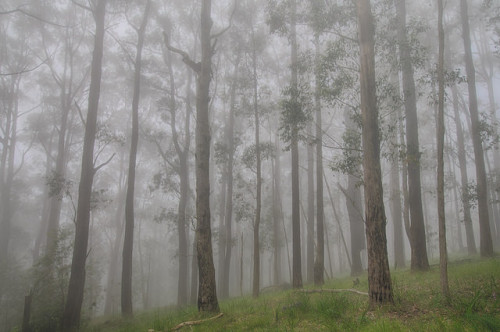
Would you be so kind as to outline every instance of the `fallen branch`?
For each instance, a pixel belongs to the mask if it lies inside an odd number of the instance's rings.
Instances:
[[[223,313],[219,313],[219,314],[213,317],[201,320],[193,321],[189,321],[181,323],[174,327],[171,331],[176,331],[186,326],[189,326],[198,325],[208,321],[214,320],[223,316]]]
[[[355,289],[313,289],[311,290],[298,290],[298,292],[305,293],[336,293],[349,292],[356,293],[356,294],[368,296],[369,295],[368,293],[359,291]]]

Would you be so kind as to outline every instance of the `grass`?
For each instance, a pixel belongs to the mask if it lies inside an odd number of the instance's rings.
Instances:
[[[408,270],[392,271],[394,298],[394,305],[372,308],[368,304],[368,297],[351,293],[324,293],[304,294],[293,290],[264,293],[257,300],[247,296],[219,302],[223,317],[196,326],[186,327],[180,330],[209,331],[500,331],[500,257],[491,259],[457,260],[449,264],[449,282],[452,295],[449,303],[440,295],[439,270],[438,266],[432,266],[430,272],[412,273]],[[124,320],[120,318],[102,318],[88,324],[85,331],[96,332],[118,331],[123,332],[147,331],[152,328],[156,331],[169,331],[181,322],[204,319],[215,315],[199,313],[193,306],[183,309],[166,308],[136,314],[133,320]],[[352,278],[329,280],[323,288],[352,288]],[[356,288],[362,291],[368,291],[367,279],[365,275],[359,278],[360,283]],[[311,284],[304,288],[314,288]]]

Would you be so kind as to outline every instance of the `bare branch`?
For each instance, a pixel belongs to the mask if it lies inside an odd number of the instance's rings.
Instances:
[[[88,6],[82,4],[74,0],[71,0],[72,3],[79,7],[89,11],[92,12],[94,11]]]
[[[197,63],[193,61],[187,53],[170,45],[168,37],[165,31],[163,33],[164,38],[164,42],[168,50],[169,50],[182,56],[182,61],[186,64],[194,71],[198,74],[201,70],[201,63]]]
[[[56,23],[48,21],[34,14],[28,12],[22,9],[21,10],[21,6],[15,9],[6,11],[2,11],[1,10],[0,15],[6,15],[16,13],[20,13],[27,16],[35,19],[44,23],[59,27],[65,27],[67,26]]]
[[[205,319],[194,321],[189,321],[181,323],[174,327],[171,331],[176,331],[186,326],[189,326],[198,325],[208,321],[214,320],[223,316],[223,313],[219,313],[218,315]]]
[[[36,67],[29,68],[25,68],[17,72],[5,73],[0,73],[0,76],[11,76],[18,75],[34,71],[35,70],[42,66],[42,65],[48,61],[48,58],[43,61],[35,66]]]
[[[232,12],[231,13],[228,26],[224,28],[219,32],[210,36],[211,39],[216,39],[226,32],[232,25],[232,21],[237,8],[237,4],[238,4],[237,0],[235,0]]]
[[[76,101],[75,104],[75,105],[78,111],[78,113],[82,122],[83,125],[86,126],[86,122],[83,116],[83,113],[81,109],[77,103]]]
[[[355,289],[303,289],[301,290],[297,290],[297,292],[309,294],[314,293],[338,293],[349,292],[361,295],[367,296],[369,295],[368,293],[359,291]]]
[[[103,167],[110,163],[113,158],[114,158],[115,154],[114,152],[113,155],[106,161],[100,165],[94,168],[94,174],[96,173]]]

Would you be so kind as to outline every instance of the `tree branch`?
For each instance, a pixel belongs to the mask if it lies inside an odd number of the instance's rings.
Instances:
[[[164,42],[168,50],[169,50],[182,56],[182,61],[186,64],[194,71],[198,74],[201,70],[201,63],[197,63],[192,60],[187,53],[170,45],[168,37],[165,31],[163,33],[164,38]]]
[[[11,76],[18,75],[33,71],[37,69],[47,62],[48,60],[48,58],[46,59],[32,68],[25,68],[17,72],[5,73],[0,73],[0,76]]]
[[[174,327],[171,331],[176,331],[186,326],[189,326],[198,325],[208,321],[214,320],[223,316],[223,313],[219,313],[218,315],[205,319],[194,321],[189,321],[181,323]]]
[[[349,292],[361,295],[368,296],[369,294],[365,292],[359,291],[355,289],[303,289],[301,290],[297,290],[297,292],[309,294],[316,293],[338,293]]]
[[[110,163],[113,158],[114,158],[115,154],[114,152],[113,155],[105,162],[98,166],[94,168],[94,174],[98,172],[101,168]]]

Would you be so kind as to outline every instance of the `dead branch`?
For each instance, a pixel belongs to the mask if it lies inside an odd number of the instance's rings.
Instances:
[[[28,68],[26,67],[21,70],[16,72],[0,73],[0,76],[13,76],[22,74],[34,71],[40,67],[48,61],[48,59],[45,60],[31,68]]]
[[[303,289],[301,290],[297,290],[297,292],[310,294],[311,293],[337,293],[350,292],[355,293],[361,295],[367,296],[369,295],[368,293],[359,291],[355,289],[310,289],[312,290],[307,289]]]
[[[210,318],[205,319],[201,320],[193,321],[189,321],[181,323],[174,327],[171,331],[176,331],[186,326],[189,326],[198,325],[208,321],[214,320],[223,316],[223,313],[219,313],[219,314]]]
[[[164,42],[168,50],[169,50],[182,56],[182,61],[186,64],[194,71],[198,74],[201,70],[201,63],[197,63],[193,61],[187,53],[181,50],[174,47],[174,46],[170,45],[168,37],[165,31],[163,33],[164,38]]]

